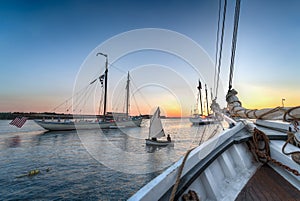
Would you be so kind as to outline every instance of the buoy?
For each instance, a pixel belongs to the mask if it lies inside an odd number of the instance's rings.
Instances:
[[[28,177],[36,175],[40,173],[40,170],[36,169],[34,170],[29,171],[27,174],[25,174],[17,176],[16,177],[16,178],[20,178],[28,176]]]
[[[40,172],[37,168],[36,170],[32,170],[28,172],[27,176],[33,176],[39,174]]]

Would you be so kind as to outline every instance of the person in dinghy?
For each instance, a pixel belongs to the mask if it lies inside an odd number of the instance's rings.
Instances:
[[[171,141],[171,138],[169,134],[168,135],[167,140],[158,140],[158,138],[161,138],[166,136],[164,131],[160,117],[160,108],[158,107],[157,109],[150,120],[149,135],[147,140],[146,138],[146,145],[152,145],[161,146],[165,146],[173,143],[173,141]]]

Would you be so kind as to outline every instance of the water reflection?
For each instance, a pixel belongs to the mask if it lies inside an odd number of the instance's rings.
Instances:
[[[174,149],[174,144],[170,144],[172,145],[161,146],[153,145],[146,145],[145,148],[146,152],[151,153],[153,153],[162,149],[167,149],[171,150],[169,149]]]
[[[8,126],[8,121],[0,121],[0,159],[4,165],[0,165],[0,172],[6,172],[0,176],[0,197],[4,200],[15,200],[35,198],[54,200],[59,200],[63,198],[70,200],[78,199],[78,197],[94,200],[124,200],[144,185],[185,154],[186,150],[190,149],[192,145],[197,145],[202,138],[205,139],[210,136],[216,129],[214,125],[199,127],[191,127],[188,120],[178,120],[164,119],[163,122],[166,133],[171,135],[173,140],[175,141],[174,146],[158,147],[146,146],[145,140],[148,136],[149,128],[148,130],[149,121],[145,121],[141,127],[137,128],[107,129],[99,133],[99,130],[89,130],[81,131],[80,137],[77,131],[56,131],[46,132],[30,121],[21,129],[12,128]],[[15,180],[11,179],[18,175],[33,169],[40,169],[44,174],[40,174],[35,177]],[[128,172],[132,174],[125,174]],[[41,191],[43,194],[41,198]]]
[[[19,135],[12,137],[10,137],[7,142],[8,147],[13,148],[21,146],[20,145],[21,139]]]
[[[54,145],[55,145],[59,142],[62,142],[70,140],[70,138],[76,137],[76,131],[45,131],[33,137],[32,141],[34,146],[39,146],[45,143],[50,143]]]

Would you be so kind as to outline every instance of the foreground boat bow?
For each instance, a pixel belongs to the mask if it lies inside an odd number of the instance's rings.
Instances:
[[[201,200],[235,200],[254,173],[261,167],[262,163],[255,161],[253,155],[248,146],[252,137],[251,133],[247,130],[244,123],[239,122],[232,128],[225,131],[218,136],[213,138],[191,151],[184,165],[180,180],[176,181],[177,175],[183,160],[181,159],[133,195],[129,200],[170,200],[174,185],[178,182],[178,187],[174,196],[175,200],[179,199],[190,190],[193,190]],[[286,134],[278,131],[262,128],[268,134],[270,141],[270,150],[271,154],[274,159],[283,163],[294,170],[300,167],[288,156],[281,152],[281,148],[286,139]],[[300,189],[300,178],[283,168],[272,164],[269,165],[273,168],[298,190]],[[289,150],[294,150],[297,148],[288,144]]]

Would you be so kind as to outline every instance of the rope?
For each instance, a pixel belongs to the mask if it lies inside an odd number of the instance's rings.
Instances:
[[[254,147],[254,151],[256,155],[256,156],[260,162],[267,163],[270,161],[274,164],[285,169],[290,172],[297,176],[300,176],[300,175],[299,171],[296,170],[291,168],[288,166],[272,158],[271,158],[270,154],[269,139],[267,135],[263,132],[256,128],[254,128],[253,139]],[[264,147],[260,147],[259,144],[259,142],[264,142]],[[286,143],[283,148],[283,150],[286,145]]]
[[[254,109],[239,108],[241,107],[239,106],[233,106],[231,112],[234,112],[231,114],[240,117],[244,117],[238,114],[241,112],[243,112],[246,118],[254,118],[250,116],[251,111],[256,119],[268,119],[263,117],[279,111],[283,111],[283,115],[282,120],[288,122],[295,121],[299,121],[300,119],[300,118],[294,116],[290,114],[292,111],[300,108],[300,106],[298,106],[290,108],[287,111],[286,109],[279,106],[271,109],[259,115],[255,114],[260,110]],[[238,102],[240,101],[236,101],[234,102]],[[287,118],[290,117],[290,119]],[[238,108],[240,109],[235,109]]]
[[[282,107],[278,106],[279,107],[273,108],[273,109],[266,112],[257,117],[257,119],[260,119],[265,116],[269,114],[274,113],[281,110],[284,111],[285,111]]]
[[[176,181],[172,190],[171,196],[169,200],[170,201],[174,201],[175,195],[178,188],[179,182],[180,184],[180,179],[183,169],[183,168],[188,157],[191,151],[195,149],[193,148],[189,150],[188,150],[185,155],[181,165],[180,166],[178,170],[178,172],[177,176]]]
[[[288,153],[284,151],[286,150],[284,150],[287,144],[295,141],[293,141],[294,135],[292,132],[291,135],[289,135],[288,139],[285,143],[282,148],[282,152],[287,155],[290,155],[294,153],[300,153],[299,151],[290,152]]]
[[[185,163],[191,151],[195,149],[196,147],[189,149],[186,153],[182,162],[178,170],[176,181],[173,187],[170,199],[168,200],[172,201],[174,200],[178,186],[179,185],[182,173]],[[208,137],[206,140],[210,139],[212,137],[216,134],[218,130],[220,125],[217,125],[217,126],[213,131]],[[199,145],[201,145],[204,138],[203,138],[205,134],[206,130],[208,127],[209,126],[205,126],[205,127],[200,140]]]
[[[261,131],[256,128],[254,128],[253,139],[255,150],[255,154],[256,152],[259,161],[264,163],[268,162],[267,157],[268,156],[270,155],[269,140],[269,138]],[[263,141],[264,143],[264,147],[260,147],[259,144],[260,141]]]
[[[189,190],[188,193],[183,195],[182,197],[182,201],[200,201],[200,200],[196,192],[192,190]]]
[[[224,32],[225,26],[226,12],[227,4],[227,0],[225,0],[223,10],[223,14],[222,29],[221,36],[220,49],[219,54],[218,71],[217,76],[216,91],[216,95],[215,99],[217,99],[218,89],[219,85],[220,71],[221,64],[222,54],[223,44]]]
[[[292,155],[292,159],[297,163],[300,165],[300,151],[286,152],[285,153],[285,148],[288,143],[289,143],[295,146],[300,147],[300,144],[298,144],[298,141],[297,141],[293,132],[288,131],[287,133],[288,137],[287,141],[285,143],[282,148],[282,152],[287,155]]]
[[[236,47],[237,38],[238,24],[239,20],[240,6],[240,0],[236,0],[235,12],[234,21],[234,29],[232,41],[232,49],[230,69],[229,80],[229,90],[231,90],[232,86],[233,73],[234,67],[234,63]]]
[[[217,133],[220,125],[217,125],[217,126],[212,132],[207,139],[208,140],[215,136]]]
[[[202,135],[200,139],[199,144],[200,146],[202,144],[203,140],[207,127],[208,126],[204,126],[204,129]]]
[[[289,116],[294,120],[298,120],[299,122],[300,118],[296,118],[296,117],[290,114],[293,110],[300,108],[300,106],[295,106],[297,107],[293,107],[287,110],[284,114],[283,119],[284,121],[288,121],[287,118],[287,114]]]

